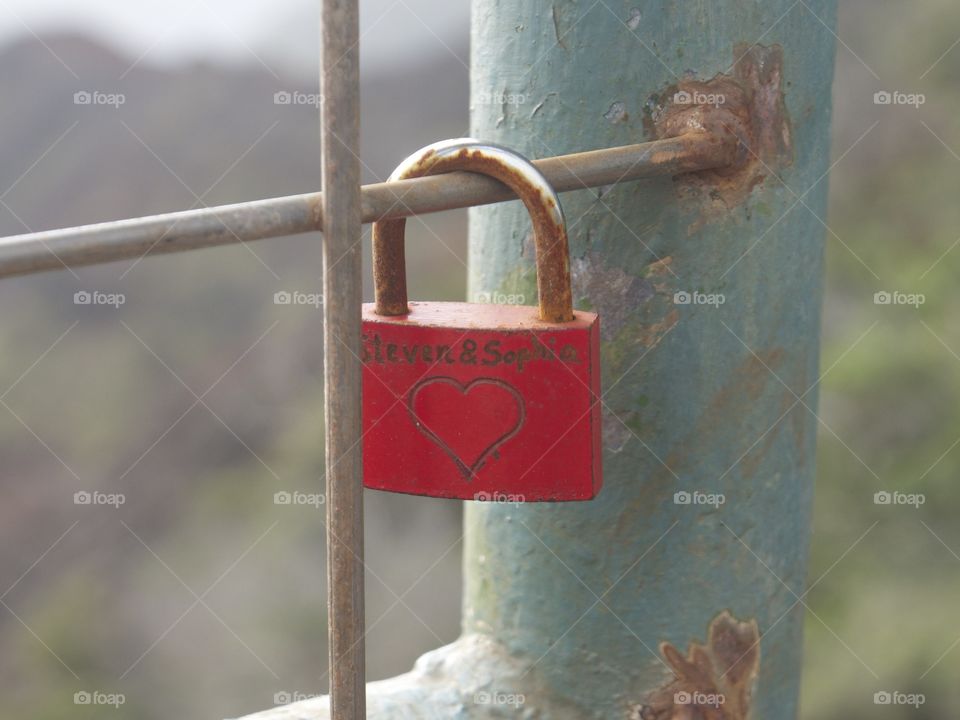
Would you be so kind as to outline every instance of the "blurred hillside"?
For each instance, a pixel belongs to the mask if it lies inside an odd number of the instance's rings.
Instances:
[[[960,329],[956,311],[960,298],[955,280],[960,274],[960,207],[955,200],[960,171],[960,131],[955,120],[960,104],[960,6],[948,0],[930,0],[921,4],[858,0],[841,3],[834,118],[834,159],[827,236],[827,262],[817,483],[810,583],[803,704],[804,717],[818,720],[956,717],[960,708],[960,614],[960,527],[955,523],[960,492]],[[927,701],[919,708],[874,705],[874,692],[924,693]],[[920,507],[874,505],[876,491],[925,495]],[[924,94],[923,105],[874,105],[875,91]],[[876,292],[924,295],[920,306],[874,304]]]
[[[326,688],[324,508],[274,506],[275,491],[323,492],[321,314],[315,307],[274,305],[275,291],[320,291],[319,236],[313,235],[12,280],[0,284],[0,303],[8,310],[0,327],[0,448],[0,594],[8,609],[0,608],[0,718],[93,717],[97,709],[73,705],[75,691],[124,692],[128,700],[116,718],[225,717],[272,705],[274,694],[320,692]],[[315,88],[277,80],[260,65],[159,70],[75,36],[23,40],[0,50],[0,231],[3,235],[320,189],[318,109],[306,103]],[[367,498],[370,675],[382,678],[406,670],[419,654],[455,637],[459,626],[460,504],[371,493]],[[441,47],[443,57],[426,54],[413,64],[397,62],[389,75],[366,75],[363,89],[365,182],[384,178],[403,156],[430,141],[466,133],[467,70]],[[456,212],[409,223],[411,281],[421,297],[463,298],[466,216]],[[75,506],[75,491],[125,494],[120,508]],[[76,291],[123,294],[120,307],[73,304]],[[124,95],[123,105],[76,105],[74,92]],[[293,104],[274,104],[275,93],[289,93]]]

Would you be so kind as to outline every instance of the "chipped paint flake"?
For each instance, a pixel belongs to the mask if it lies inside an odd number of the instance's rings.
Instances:
[[[626,121],[629,116],[626,110],[625,105],[622,101],[615,101],[610,106],[603,116],[608,121],[613,124],[618,124]]]
[[[557,92],[550,92],[538,103],[534,107],[531,112],[529,116],[532,120],[543,107],[550,98],[552,96],[557,96]]]
[[[739,621],[725,609],[710,623],[706,644],[691,643],[685,656],[671,643],[663,642],[659,645],[661,653],[675,677],[653,692],[646,703],[632,708],[633,717],[643,720],[747,720],[750,716],[753,686],[760,667],[760,636],[756,620]]]
[[[563,41],[563,37],[565,33],[561,34],[560,30],[557,10],[555,4],[551,8],[552,17],[557,45],[566,50],[568,49],[566,45]]]
[[[655,288],[648,278],[626,273],[621,267],[606,267],[596,253],[588,252],[583,257],[574,259],[571,265],[572,280],[577,295],[588,299],[593,309],[604,318],[601,327],[601,337],[605,340],[611,340],[616,337],[639,305],[649,302],[655,296]]]

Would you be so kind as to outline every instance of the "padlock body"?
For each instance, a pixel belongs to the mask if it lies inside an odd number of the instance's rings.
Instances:
[[[362,406],[364,483],[367,488],[428,496],[502,502],[591,500],[602,487],[599,324],[596,314],[576,311],[574,321],[552,325],[538,320],[536,307],[484,304],[425,302],[410,304],[410,314],[394,317],[376,315],[373,304],[364,304],[362,327],[363,394]]]

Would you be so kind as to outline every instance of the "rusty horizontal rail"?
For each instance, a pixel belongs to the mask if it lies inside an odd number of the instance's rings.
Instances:
[[[323,230],[323,193],[308,193],[0,238],[0,277],[4,277],[244,242]],[[722,137],[705,131],[693,131],[678,137],[541,159],[533,162],[558,193],[658,176],[666,176],[732,165],[737,152],[737,139],[732,135]],[[497,180],[473,173],[459,172],[362,186],[362,220],[366,223],[514,199],[514,194]]]

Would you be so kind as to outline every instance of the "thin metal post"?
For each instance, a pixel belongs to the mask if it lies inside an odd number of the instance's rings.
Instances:
[[[361,370],[359,361],[361,313],[361,208],[359,146],[359,26],[357,0],[322,0],[322,32],[321,89],[324,99],[322,113],[322,160],[324,236],[324,326],[327,519],[330,715],[333,720],[358,720],[365,717],[363,511],[361,435]]]

